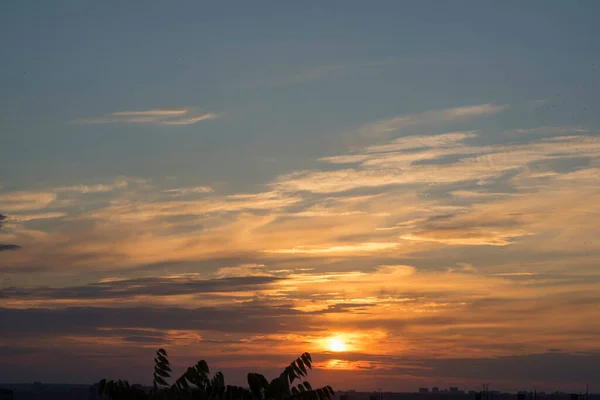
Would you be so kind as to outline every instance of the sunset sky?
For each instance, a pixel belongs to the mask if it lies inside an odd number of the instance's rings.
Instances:
[[[249,1],[5,1],[0,3],[0,214],[7,216],[0,231],[0,378],[5,382],[51,382],[92,383],[104,377],[150,384],[155,349],[167,348],[176,374],[202,358],[230,384],[243,384],[249,370],[273,375],[306,350],[317,363],[310,381],[340,389],[401,391],[436,385],[513,390],[589,390],[600,391],[600,23],[600,1],[462,1]]]

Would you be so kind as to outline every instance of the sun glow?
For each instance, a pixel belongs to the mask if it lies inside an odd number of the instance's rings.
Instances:
[[[328,346],[330,351],[335,352],[343,352],[347,351],[347,346],[344,342],[344,341],[338,338],[330,338],[328,342]]]

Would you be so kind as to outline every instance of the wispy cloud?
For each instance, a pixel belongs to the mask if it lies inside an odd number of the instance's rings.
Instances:
[[[193,117],[176,119],[162,121],[162,124],[167,125],[187,125],[194,124],[201,121],[208,120],[217,119],[217,114],[212,113],[208,113],[202,115]]]
[[[531,163],[571,157],[592,157],[596,158],[600,156],[600,140],[595,136],[573,135],[554,137],[537,141],[510,145],[469,146],[464,141],[476,136],[475,132],[465,132],[428,136],[409,136],[381,145],[370,146],[354,154],[324,158],[323,161],[336,164],[346,164],[343,169],[336,169],[324,171],[297,171],[280,177],[273,183],[274,187],[284,191],[308,191],[318,193],[331,193],[347,191],[352,189],[381,187],[393,185],[424,184],[446,184],[470,181],[484,182],[491,179],[495,179],[510,171],[527,171]],[[437,162],[447,156],[456,156],[458,160],[451,162]]]
[[[128,181],[124,179],[116,179],[113,183],[109,184],[101,184],[85,185],[81,184],[75,185],[58,187],[53,191],[60,192],[72,192],[84,194],[93,193],[103,193],[113,191],[113,190],[126,188],[128,185]]]
[[[218,278],[245,277],[257,277],[265,276],[263,277],[274,276],[264,264],[243,264],[238,266],[230,267],[225,267],[219,268],[216,274]]]
[[[421,113],[401,115],[373,122],[362,126],[359,130],[360,135],[364,137],[373,139],[388,136],[392,133],[400,131],[404,128],[417,125],[433,125],[464,120],[471,118],[493,114],[500,112],[508,108],[508,105],[498,105],[491,103],[477,105],[426,111]]]
[[[511,130],[506,132],[507,134],[532,135],[544,135],[549,136],[587,133],[591,132],[587,129],[575,127],[548,126],[541,126],[543,127],[526,128],[522,128]]]
[[[164,191],[164,192],[174,196],[183,196],[191,194],[212,193],[213,189],[209,186],[196,186],[194,187],[188,187],[168,189]]]
[[[57,196],[55,193],[49,192],[16,191],[3,194],[0,194],[0,210],[8,212],[38,210],[46,207],[56,200]]]
[[[158,277],[108,281],[80,286],[61,288],[31,288],[27,290],[14,288],[7,288],[2,291],[4,296],[14,299],[46,299],[50,300],[79,299],[85,300],[92,299],[120,299],[124,297],[143,296],[153,296],[160,297],[191,294],[202,294],[218,292],[235,292],[255,287],[259,288],[276,282],[279,278],[262,275],[236,274],[225,275],[216,279],[193,279],[189,277]]]
[[[323,246],[317,247],[310,247],[300,246],[289,249],[272,250],[268,253],[291,254],[347,254],[357,252],[374,252],[392,249],[398,246],[398,243],[360,243],[352,245],[348,245],[324,247]]]
[[[151,109],[153,110],[139,111],[130,111],[116,112],[111,114],[112,116],[123,117],[136,117],[140,116],[157,117],[161,117],[180,116],[185,114],[189,111],[186,109]]]
[[[69,215],[64,212],[51,212],[47,213],[25,214],[18,214],[10,216],[8,219],[9,222],[26,222],[45,219],[51,219],[67,217]]]
[[[214,113],[203,113],[185,108],[180,109],[157,109],[138,111],[126,111],[116,112],[102,116],[84,119],[79,119],[72,122],[78,124],[101,124],[112,123],[135,124],[179,125],[191,125],[206,120],[218,119],[218,115]]]
[[[212,197],[195,200],[170,201],[168,200],[143,203],[136,201],[125,201],[121,203],[115,203],[104,209],[94,211],[88,216],[95,218],[108,218],[121,221],[149,221],[156,218],[183,216],[200,216],[215,213],[248,211],[253,210],[275,210],[292,205],[300,201],[299,197],[276,192],[265,192],[253,194],[240,194]],[[179,191],[174,194],[181,194]]]

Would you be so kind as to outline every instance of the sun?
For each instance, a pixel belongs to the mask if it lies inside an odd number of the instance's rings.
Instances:
[[[344,342],[344,341],[338,338],[331,338],[329,341],[329,350],[333,352],[343,352],[347,351],[347,346]]]

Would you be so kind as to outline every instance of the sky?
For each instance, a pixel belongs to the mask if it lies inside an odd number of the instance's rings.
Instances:
[[[427,386],[528,390],[599,391],[600,335],[600,134],[600,57],[597,1],[311,1],[294,2],[34,1],[2,1],[0,9],[0,211],[5,218],[0,231],[0,375],[5,382],[93,383],[104,377],[150,384],[155,349],[167,348],[176,374],[203,358],[231,384],[244,384],[247,371],[273,375],[306,350],[316,362],[310,381],[340,389],[401,391]]]

